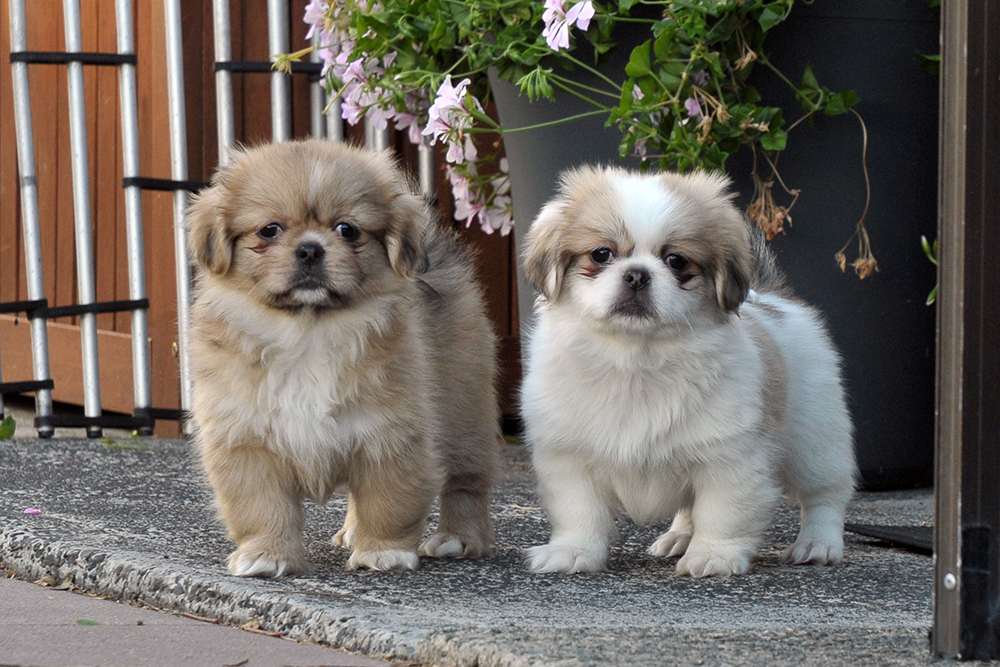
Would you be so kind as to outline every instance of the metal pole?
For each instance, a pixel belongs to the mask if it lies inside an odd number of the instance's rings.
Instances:
[[[434,148],[429,144],[425,136],[419,145],[418,154],[418,167],[420,191],[424,198],[429,202],[433,201],[436,197]]]
[[[234,129],[232,81],[231,71],[219,70],[216,74],[216,107],[218,135],[218,164],[225,167],[230,161],[230,152],[234,145]],[[227,62],[231,60],[231,44],[229,0],[213,0],[213,27],[215,47],[215,62]]]
[[[961,503],[962,485],[962,423],[961,398],[964,379],[963,353],[964,329],[961,289],[965,269],[958,260],[965,255],[966,125],[967,81],[968,0],[956,0],[942,5],[942,46],[940,112],[939,233],[939,294],[937,306],[937,429],[935,484],[934,617],[932,652],[938,656],[959,656],[962,650],[961,605],[964,584],[961,565],[962,531]]]
[[[275,143],[288,141],[292,137],[291,118],[291,78],[274,69],[271,75],[272,138]],[[287,0],[268,0],[268,22],[270,58],[274,63],[277,54],[289,52],[288,4]]]
[[[1000,656],[1000,477],[1000,396],[996,381],[1000,374],[1000,265],[996,262],[995,249],[1000,247],[1000,173],[996,168],[996,156],[1000,154],[1000,114],[994,102],[1000,97],[1000,52],[996,47],[1000,26],[1000,13],[994,0],[953,0],[942,4],[939,248],[938,345],[934,617],[932,648],[936,656],[969,660],[997,660]]]
[[[91,232],[91,211],[83,64],[79,62],[72,62],[67,65],[72,175],[74,198],[74,213],[78,291],[78,300],[81,305],[96,303],[94,261]],[[84,412],[86,417],[99,417],[101,413],[101,400],[97,338],[96,313],[85,313],[80,316],[84,394]],[[67,53],[83,51],[79,0],[64,0],[64,15]],[[87,437],[101,437],[102,429],[98,426],[87,426]]]
[[[188,174],[185,109],[182,28],[179,0],[164,0],[167,61],[167,72],[171,157],[171,178],[177,181],[187,180]],[[180,378],[180,396],[181,410],[190,410],[192,387],[189,339],[190,323],[190,295],[191,275],[187,252],[187,237],[185,225],[185,216],[188,203],[188,193],[184,190],[176,190],[173,197],[174,233],[178,326],[178,351]]]
[[[29,300],[40,300],[45,298],[42,262],[38,201],[28,70],[27,63],[17,62],[11,64],[14,104],[14,115],[20,182],[22,225],[26,266],[27,291]],[[47,331],[47,321],[43,318],[32,318],[30,322],[33,371],[35,381],[49,380],[50,376]],[[24,0],[10,0],[11,52],[19,52],[28,50]],[[55,431],[50,421],[53,411],[51,390],[43,389],[35,392],[36,416],[41,419],[37,434],[43,438],[51,437]]]
[[[369,150],[382,151],[388,150],[389,144],[389,133],[388,129],[382,130],[377,130],[367,118],[364,120],[365,134],[365,145]]]
[[[146,288],[141,188],[135,185],[124,188],[126,220],[126,229],[130,300],[146,299]],[[121,64],[119,70],[119,84],[122,132],[124,176],[128,178],[140,178],[137,94],[135,64]],[[148,416],[151,405],[151,376],[147,310],[138,308],[131,311],[131,323],[135,416]],[[116,14],[117,46],[119,54],[134,54],[132,10],[131,0],[116,0]],[[152,428],[139,428],[140,435],[152,435]]]
[[[326,103],[326,89],[323,79],[310,83],[310,104],[311,136],[315,138],[325,138],[327,126],[323,113]],[[321,34],[318,30],[312,37],[312,45],[314,49],[310,55],[310,60],[313,64],[321,61],[317,48],[320,44]]]
[[[327,110],[326,121],[327,125],[326,130],[326,136],[328,140],[340,143],[344,141],[345,136],[343,123],[341,101],[338,99],[329,104],[329,109]]]

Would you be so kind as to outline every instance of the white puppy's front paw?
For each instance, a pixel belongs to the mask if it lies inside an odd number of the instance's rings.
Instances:
[[[415,570],[419,563],[418,554],[412,551],[400,550],[384,550],[380,551],[353,551],[347,564],[347,569],[352,570],[362,568],[382,571],[389,570]]]
[[[843,558],[843,540],[839,535],[837,540],[813,538],[813,539],[799,537],[782,555],[781,559],[784,564],[802,564],[835,565],[841,562]]]
[[[689,576],[693,578],[722,577],[744,574],[750,570],[750,559],[746,556],[739,554],[729,554],[721,552],[714,552],[693,551],[689,549],[685,555],[678,561],[675,572],[676,576]]]
[[[248,577],[277,577],[306,571],[308,567],[304,557],[285,554],[277,552],[276,550],[259,549],[239,549],[231,554],[228,561],[228,570],[233,576]]]
[[[687,532],[669,531],[660,536],[648,549],[647,553],[656,557],[669,557],[682,556],[687,550],[692,538],[692,534]]]
[[[571,545],[557,545],[551,543],[527,549],[527,567],[534,572],[546,573],[561,572],[565,573],[596,572],[603,571],[605,567],[606,556],[602,553]]]
[[[419,547],[419,555],[437,558],[468,558],[473,559],[491,555],[489,545],[475,542],[470,540],[464,540],[459,536],[448,533],[435,533]]]

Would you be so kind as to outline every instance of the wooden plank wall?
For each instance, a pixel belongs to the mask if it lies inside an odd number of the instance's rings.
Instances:
[[[77,301],[66,73],[64,66],[34,65],[30,75],[46,294],[52,305],[68,305]],[[118,72],[114,67],[85,67],[85,76],[93,226],[98,300],[129,299],[125,240]],[[171,194],[147,191],[143,196],[153,400],[154,408],[179,408],[179,385],[176,355],[176,295]],[[170,178],[163,0],[139,0],[134,5],[142,176]],[[209,180],[217,160],[211,2],[182,0],[190,179]],[[513,238],[462,229],[463,236],[478,251],[479,271],[502,350],[504,413],[514,413],[514,388],[519,377]],[[0,67],[0,301],[26,299],[10,67]],[[130,413],[133,408],[129,314],[100,314],[102,404],[106,410]],[[270,141],[269,76],[237,73],[234,78],[236,140],[249,144]],[[61,318],[50,331],[55,400],[81,405],[80,351],[75,318]],[[233,58],[248,60],[267,60],[266,0],[231,0]],[[0,357],[5,381],[31,379],[28,329],[23,317],[0,316]],[[65,51],[61,0],[28,1],[28,50]],[[116,51],[114,4],[100,0],[81,0],[84,51]],[[308,80],[296,75],[293,85],[293,136],[304,137],[309,133]],[[291,3],[292,50],[305,45],[304,1]],[[439,159],[438,193],[443,224],[449,224],[453,207]],[[401,135],[391,139],[403,162],[416,173],[416,151]],[[0,51],[10,51],[8,4],[0,1]],[[157,434],[175,435],[176,424],[160,421]],[[361,128],[349,128],[351,140],[361,142]]]

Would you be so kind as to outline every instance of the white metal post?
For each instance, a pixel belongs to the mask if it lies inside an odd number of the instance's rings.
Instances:
[[[188,179],[187,142],[186,133],[182,28],[179,0],[164,0],[167,61],[167,73],[171,158],[171,178],[176,181],[184,181]],[[187,238],[185,219],[189,199],[187,190],[177,189],[173,195],[174,238],[178,325],[178,354],[180,378],[180,398],[181,410],[190,410],[192,386],[189,339],[190,323],[190,299],[191,273],[187,253]]]
[[[67,75],[68,85],[72,176],[74,199],[74,214],[78,300],[81,305],[96,303],[95,274],[92,234],[90,191],[83,64],[79,62],[69,62]],[[99,417],[101,413],[101,400],[97,337],[96,313],[82,313],[80,317],[84,395],[84,412],[86,417]],[[82,52],[82,32],[79,0],[64,0],[64,15],[67,52]],[[87,426],[88,437],[101,437],[102,429],[98,426]]]
[[[288,141],[292,135],[291,110],[291,78],[275,69],[270,73],[272,118],[272,141],[276,143]],[[288,22],[289,14],[287,0],[268,0],[268,24],[270,59],[273,63],[276,59],[276,55],[289,52],[290,39]]]
[[[321,77],[320,79],[310,83],[310,104],[311,136],[315,138],[326,138],[327,123],[323,113],[326,105],[326,90],[324,82]],[[318,48],[321,44],[321,32],[317,31],[312,38],[312,45],[314,49],[310,55],[310,63],[320,63],[320,57]]]
[[[40,300],[45,298],[38,203],[38,199],[28,71],[27,63],[15,62],[11,64],[14,104],[14,115],[20,185],[23,237],[26,267],[27,292],[29,300]],[[30,319],[33,374],[36,381],[49,380],[50,374],[47,329],[47,321],[42,317]],[[27,36],[24,0],[10,0],[11,52],[27,51]],[[51,418],[53,410],[51,389],[40,389],[35,392],[36,415],[44,421]],[[37,429],[39,437],[52,437],[54,430],[50,423]]]
[[[217,70],[216,75],[216,110],[218,134],[218,161],[220,166],[226,166],[230,160],[230,152],[234,145],[234,116],[232,82],[232,73],[226,70]],[[214,53],[216,62],[227,62],[231,60],[230,8],[228,0],[213,0],[213,17]]]
[[[146,282],[144,256],[144,240],[142,210],[142,192],[137,184],[124,188],[130,300],[146,299]],[[123,151],[124,178],[140,178],[140,168],[137,94],[135,64],[123,63],[119,67],[119,82]],[[134,398],[136,415],[147,415],[151,405],[151,375],[147,310],[135,307],[131,312]],[[134,55],[134,42],[132,32],[132,0],[116,0],[117,51],[121,55]],[[151,429],[139,428],[140,432],[148,431],[151,435]]]

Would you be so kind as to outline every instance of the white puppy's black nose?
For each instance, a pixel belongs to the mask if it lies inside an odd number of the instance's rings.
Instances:
[[[624,273],[623,278],[633,291],[638,291],[646,287],[649,283],[651,279],[649,272],[643,268],[631,268]]]
[[[313,242],[307,242],[299,245],[296,249],[295,255],[298,261],[303,265],[308,267],[316,264],[321,261],[325,253],[324,249],[320,244]]]

